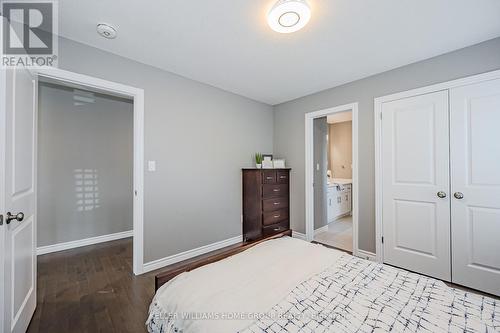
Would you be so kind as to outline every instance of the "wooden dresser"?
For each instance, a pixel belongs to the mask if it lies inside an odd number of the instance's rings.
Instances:
[[[288,230],[290,229],[289,216],[289,191],[290,169],[242,169],[243,205],[243,237],[244,241],[255,240]]]

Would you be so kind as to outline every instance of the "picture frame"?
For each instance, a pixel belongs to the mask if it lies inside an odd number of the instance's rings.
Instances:
[[[285,167],[285,160],[283,159],[274,159],[273,162],[273,167],[276,169],[284,169]]]
[[[273,159],[273,154],[262,154],[263,159],[268,158],[272,161]]]
[[[271,169],[273,168],[273,164],[272,160],[273,156],[272,154],[263,154],[262,168],[265,169]]]

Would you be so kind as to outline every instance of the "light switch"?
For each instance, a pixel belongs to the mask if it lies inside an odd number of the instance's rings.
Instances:
[[[317,171],[321,170],[320,169],[320,164],[318,163],[317,162],[316,167]]]
[[[149,172],[153,172],[156,171],[156,161],[148,161],[148,170]]]

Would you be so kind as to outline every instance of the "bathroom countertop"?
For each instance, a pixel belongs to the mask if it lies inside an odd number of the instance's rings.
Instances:
[[[335,186],[339,184],[342,185],[352,184],[352,179],[334,178],[333,181],[328,184],[328,186]]]

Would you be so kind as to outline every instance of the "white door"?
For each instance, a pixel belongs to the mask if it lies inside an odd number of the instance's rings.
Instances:
[[[5,100],[0,101],[4,110],[0,114],[4,128],[0,133],[1,139],[4,143],[4,154],[0,160],[0,169],[4,170],[2,182],[3,212],[3,221],[1,234],[3,237],[0,249],[3,253],[3,312],[3,332],[25,332],[36,306],[36,259],[35,194],[36,136],[35,83],[31,74],[24,68],[14,70],[7,70],[5,80]],[[13,218],[9,221],[8,213],[12,214]]]
[[[450,256],[450,229],[449,182],[448,91],[442,91],[429,94],[383,103],[382,108],[382,159],[383,205],[382,210],[384,262],[396,266],[449,281],[451,280]]]
[[[482,83],[455,88],[450,91],[450,121],[452,193],[451,199],[452,229],[452,276],[453,282],[500,296],[500,80],[493,80]]]

